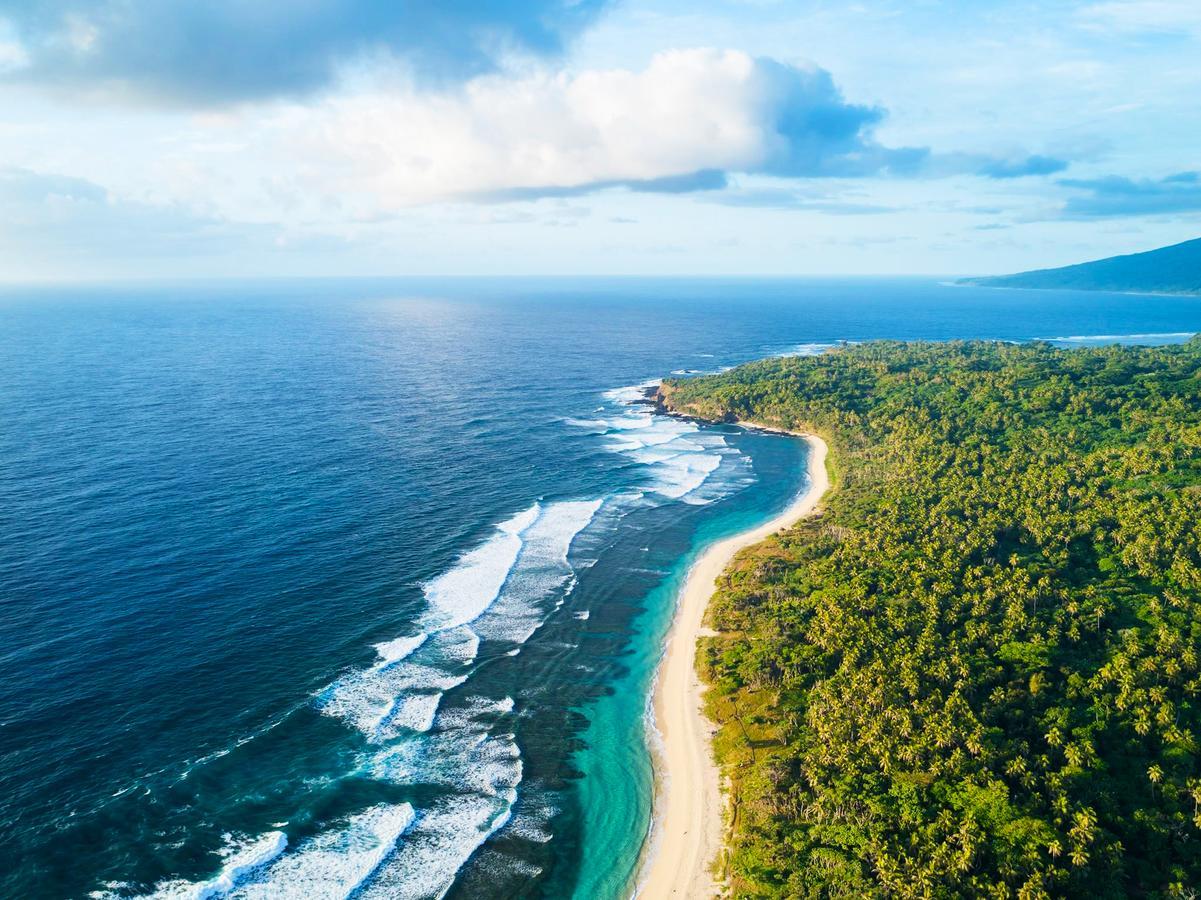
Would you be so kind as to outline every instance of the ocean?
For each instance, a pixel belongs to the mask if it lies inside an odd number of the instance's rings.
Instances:
[[[641,385],[670,373],[709,372],[763,356],[817,352],[833,343],[868,339],[1043,338],[1070,344],[1178,341],[1201,329],[1201,298],[955,287],[926,279],[445,279],[412,279],[0,288],[0,897],[622,898],[630,895],[651,818],[652,777],[646,702],[676,594],[690,561],[710,543],[779,512],[802,487],[805,446],[788,438],[668,419],[637,403]]]

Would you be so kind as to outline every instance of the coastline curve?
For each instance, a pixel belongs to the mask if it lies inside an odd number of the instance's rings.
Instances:
[[[830,484],[826,468],[827,445],[818,435],[787,431],[741,420],[742,427],[800,437],[809,443],[806,486],[784,511],[763,524],[719,541],[707,548],[688,571],[665,644],[653,691],[653,719],[659,738],[655,753],[655,789],[653,822],[634,895],[645,900],[676,897],[697,900],[714,896],[720,891],[711,870],[723,843],[724,804],[718,768],[712,756],[711,743],[714,727],[703,711],[704,686],[694,666],[700,637],[708,634],[702,622],[717,581],[738,551],[761,541],[813,513]]]

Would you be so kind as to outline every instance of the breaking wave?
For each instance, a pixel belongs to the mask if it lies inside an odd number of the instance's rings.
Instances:
[[[514,808],[524,773],[523,757],[514,730],[514,700],[446,695],[468,684],[485,660],[515,655],[564,603],[575,587],[577,571],[594,563],[631,508],[673,502],[708,503],[751,481],[749,461],[718,432],[702,429],[695,423],[658,414],[643,403],[649,383],[611,390],[591,418],[563,420],[568,426],[593,436],[601,448],[622,458],[638,488],[597,499],[536,502],[496,525],[480,543],[422,586],[425,603],[410,632],[375,644],[375,662],[347,672],[314,696],[314,708],[361,734],[363,745],[355,775],[415,792],[413,802],[374,805],[293,846],[284,831],[271,831],[231,849],[220,872],[208,881],[163,883],[153,896],[163,898],[246,898],[341,897],[436,898],[450,889],[463,866],[492,835],[512,821],[516,834],[538,843],[551,840],[549,805],[540,814],[536,801],[514,820]],[[586,621],[588,609],[573,609],[574,621]]]
[[[1196,332],[1168,332],[1161,333],[1108,334],[1098,335],[1081,335],[1039,338],[1033,339],[1051,343],[1074,344],[1138,343],[1155,344],[1182,343],[1193,337]]]
[[[378,805],[351,817],[342,824],[300,843],[293,852],[285,852],[287,838],[283,832],[272,832],[261,836],[233,851],[217,877],[201,883],[170,882],[160,886],[150,897],[154,900],[212,900],[219,897],[234,900],[307,900],[311,898],[345,898],[357,892],[394,850],[400,837],[415,819],[411,804],[403,803],[396,805]]]
[[[702,429],[694,422],[655,413],[645,402],[647,391],[656,381],[607,391],[604,395],[607,405],[600,410],[610,413],[604,417],[586,421],[589,431],[600,435],[606,449],[644,468],[646,488],[649,494],[663,500],[682,500],[689,503],[707,503],[734,492],[751,481],[748,460],[719,433]]]

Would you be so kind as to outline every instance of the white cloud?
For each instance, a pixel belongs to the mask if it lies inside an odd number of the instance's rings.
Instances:
[[[904,174],[940,177],[965,172],[1009,179],[1061,169],[1062,161],[1012,150],[999,159],[985,152],[932,153],[924,148],[892,149],[874,140],[882,109],[846,101],[829,72],[817,66],[788,64],[740,51],[697,48],[660,51],[642,68],[595,68],[484,75],[447,90],[431,90],[385,67],[363,72],[337,92],[306,101],[274,101],[215,112],[150,114],[133,109],[97,110],[49,121],[30,108],[26,124],[42,146],[40,152],[0,153],[0,164],[71,173],[105,186],[116,197],[146,205],[186,209],[209,219],[322,231],[356,229],[390,219],[415,207],[450,202],[517,200],[584,194],[615,186],[648,193],[677,193],[725,187],[728,175],[745,173],[796,179]],[[91,136],[86,143],[70,139],[84,130]]]
[[[800,175],[840,174],[849,167],[864,173],[888,167],[890,152],[871,142],[869,131],[881,115],[878,110],[846,103],[824,69],[788,66],[735,51],[688,49],[658,53],[643,71],[620,69],[475,79],[454,93],[429,93],[406,88],[343,94],[313,106],[290,106],[263,121],[264,158],[285,158],[297,192],[323,191],[357,206],[396,208],[455,198],[478,198],[515,192],[552,193],[616,184],[674,192],[697,185],[688,179],[698,173],[778,170]]]

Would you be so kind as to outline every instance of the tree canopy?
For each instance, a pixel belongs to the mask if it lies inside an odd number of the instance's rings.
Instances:
[[[1046,344],[869,342],[810,357],[766,360],[718,375],[664,382],[660,396],[670,409],[714,420],[745,420],[822,434],[830,444],[835,485],[821,514],[741,554],[721,581],[708,615],[719,636],[705,640],[700,653],[719,762],[732,782],[733,814],[723,869],[732,894],[741,897],[1190,897],[1201,882],[1201,771],[1197,759],[1201,673],[1201,341],[1176,346],[1058,349]]]

